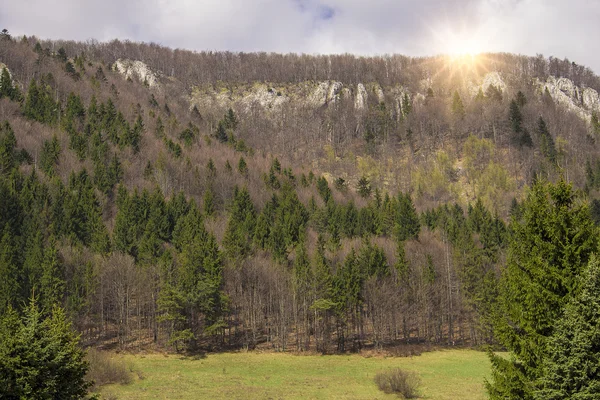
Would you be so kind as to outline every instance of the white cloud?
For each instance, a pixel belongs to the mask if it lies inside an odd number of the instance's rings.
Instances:
[[[316,53],[347,52],[366,54],[399,53],[410,55],[428,55],[447,51],[454,41],[469,41],[471,46],[483,50],[512,52],[533,55],[541,53],[571,60],[588,65],[600,73],[600,60],[596,42],[600,34],[600,2],[589,0],[372,0],[173,0],[126,1],[106,0],[102,2],[85,0],[22,0],[7,2],[0,8],[0,27],[9,29],[13,34],[34,34],[42,38],[87,39],[109,40],[115,38],[157,42],[168,46],[200,50],[267,51]]]

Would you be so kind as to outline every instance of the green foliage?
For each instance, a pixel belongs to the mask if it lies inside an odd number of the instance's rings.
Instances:
[[[245,159],[242,157],[240,157],[238,164],[238,172],[243,176],[247,176],[248,172],[248,168]]]
[[[501,89],[500,89],[494,85],[489,85],[485,92],[485,97],[491,101],[502,102],[502,93]]]
[[[508,264],[503,274],[500,289],[500,309],[496,323],[496,334],[501,344],[511,351],[514,358],[510,361],[500,360],[498,356],[493,356],[494,372],[491,383],[486,384],[492,398],[533,398],[533,385],[539,379],[548,339],[553,334],[555,323],[561,315],[564,306],[579,290],[577,278],[589,260],[592,252],[597,248],[597,233],[591,221],[587,207],[579,202],[569,184],[562,180],[555,185],[539,181],[534,184],[528,197],[521,207],[522,219],[514,220],[510,228],[512,233],[508,253]]]
[[[215,134],[215,136],[219,142],[224,143],[228,141],[228,137],[226,125],[223,121],[219,121]]]
[[[393,219],[394,223],[393,232],[398,241],[404,241],[410,239],[417,239],[420,231],[420,221],[410,195],[399,193],[396,200],[393,205],[394,212]]]
[[[564,313],[556,324],[554,332],[548,341],[547,355],[544,360],[541,379],[538,383],[539,390],[535,394],[536,399],[558,400],[563,399],[591,399],[600,397],[600,374],[598,370],[600,363],[600,296],[600,263],[596,256],[592,256],[587,267],[580,276],[580,292],[572,298],[565,307]]]
[[[84,379],[88,366],[84,358],[84,352],[79,346],[79,338],[74,332],[63,310],[55,307],[46,319],[32,298],[22,317],[10,308],[0,321],[0,397],[8,399],[51,399],[55,398],[68,399],[84,399],[91,384]]]
[[[357,184],[357,191],[360,196],[364,198],[370,197],[372,190],[370,182],[368,178],[364,176],[362,176],[359,180]]]
[[[317,179],[317,190],[319,194],[325,203],[329,202],[328,201],[331,197],[331,191],[329,187],[328,183],[325,177],[322,176]]]
[[[5,175],[12,171],[16,161],[15,152],[17,141],[13,130],[11,126],[8,121],[4,121],[4,123],[0,125],[0,175]]]
[[[229,219],[223,242],[227,254],[230,258],[238,260],[242,259],[249,255],[251,250],[251,246],[252,236],[254,232],[256,221],[256,213],[254,205],[246,188],[240,190],[236,188],[232,205]]]
[[[527,104],[527,99],[523,92],[522,91],[518,91],[516,98],[516,102],[519,107],[522,108]]]
[[[50,85],[41,80],[39,85],[37,84],[35,79],[32,79],[28,90],[25,102],[23,106],[23,113],[25,116],[38,122],[52,125],[56,122],[60,111],[60,104],[55,103],[53,91]]]
[[[199,132],[198,128],[190,123],[187,128],[180,132],[179,136],[179,140],[183,141],[186,147],[191,147],[191,146],[196,138],[198,136]]]
[[[410,113],[411,113],[412,109],[412,104],[410,99],[408,93],[405,93],[402,99],[402,113],[404,118],[407,118]],[[431,88],[429,88],[427,93],[427,97],[433,97],[433,92]],[[431,96],[430,96],[430,92],[431,92]]]
[[[10,74],[7,68],[3,66],[0,76],[0,98],[6,97],[7,98],[14,101],[21,101],[21,94],[18,87],[14,83]]]
[[[51,141],[44,141],[42,147],[39,164],[41,170],[45,172],[49,176],[55,175],[55,167],[58,163],[61,151],[60,145],[55,134]]]
[[[463,103],[458,91],[455,91],[453,95],[452,103],[451,108],[452,113],[456,119],[461,120],[463,119],[465,115],[465,111]]]
[[[211,188],[207,188],[204,194],[203,201],[203,209],[206,216],[211,216],[214,214],[215,210],[215,199],[213,191]]]
[[[557,160],[557,153],[554,140],[549,132],[546,124],[541,115],[538,120],[537,128],[537,132],[539,136],[540,144],[540,149],[543,155],[553,164],[555,164]]]
[[[523,124],[523,117],[519,106],[516,100],[513,99],[510,104],[509,111],[509,119],[514,136],[518,138],[521,133],[522,133],[523,129],[522,122]]]
[[[593,111],[591,116],[590,123],[592,130],[593,133],[597,135],[600,134],[600,120],[596,111]],[[1,94],[0,96],[1,98]]]

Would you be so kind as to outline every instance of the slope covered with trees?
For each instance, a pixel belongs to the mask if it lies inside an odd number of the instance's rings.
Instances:
[[[46,313],[56,304],[63,306],[86,344],[101,344],[130,349],[154,346],[180,350],[268,347],[281,350],[355,351],[367,346],[420,342],[447,344],[501,344],[537,368],[542,364],[536,349],[512,349],[523,333],[510,331],[517,324],[543,341],[554,333],[546,328],[554,322],[595,246],[595,228],[585,207],[570,209],[596,195],[599,157],[593,125],[540,91],[534,82],[551,74],[570,78],[580,86],[597,87],[597,78],[590,71],[571,63],[507,55],[488,55],[477,65],[450,64],[446,59],[323,57],[184,52],[147,44],[46,42],[34,38],[0,39],[0,61],[5,64],[0,87],[0,311],[21,310],[33,292]],[[544,265],[529,263],[533,271],[554,271],[544,293],[558,306],[549,311],[541,327],[516,318],[537,318],[518,309],[541,303],[536,297],[518,306],[507,293],[522,279],[516,274],[531,240],[540,240],[539,257],[553,254]],[[356,95],[313,107],[289,94],[307,80],[338,80],[358,91],[359,83],[378,82],[384,97],[369,92],[363,108],[355,107]],[[272,96],[292,99],[279,108],[244,106],[235,94],[240,86],[256,84],[273,87]],[[143,60],[151,69],[165,71],[157,79],[119,73],[114,64],[122,58]],[[505,90],[491,85],[470,95],[469,82],[499,70],[507,83]],[[529,186],[536,175],[552,181],[563,175],[575,185]],[[197,94],[223,91],[223,103],[200,103]],[[391,87],[405,87],[398,107]],[[566,248],[561,234],[573,239]],[[429,82],[419,97],[421,81]],[[550,195],[557,209],[546,202]]]

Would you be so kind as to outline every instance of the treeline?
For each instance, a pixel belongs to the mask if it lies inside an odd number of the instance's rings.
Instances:
[[[82,42],[58,40],[43,40],[33,36],[25,38],[13,38],[12,40],[26,40],[33,45],[39,43],[41,48],[51,52],[62,51],[66,57],[74,58],[82,54],[108,65],[119,59],[130,59],[143,61],[155,70],[176,78],[189,87],[208,83],[227,82],[252,82],[297,83],[307,81],[337,80],[347,84],[374,82],[384,85],[402,84],[410,87],[443,69],[448,60],[443,57],[410,57],[399,55],[390,55],[370,57],[362,57],[349,54],[329,55],[283,54],[261,52],[259,53],[196,51],[173,49],[154,43],[143,43],[115,40],[108,42],[100,42],[93,40]],[[566,59],[561,60],[552,56],[548,58],[538,55],[534,57],[500,53],[482,54],[479,74],[491,70],[518,75],[544,79],[549,75],[569,78],[579,86],[591,87],[600,91],[600,81],[591,69]],[[0,53],[1,58],[10,62],[4,54]]]

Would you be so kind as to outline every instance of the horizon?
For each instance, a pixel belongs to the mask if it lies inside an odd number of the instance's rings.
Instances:
[[[198,51],[265,52],[269,53],[323,55],[350,54],[367,57],[399,54],[410,57],[435,57],[441,55],[492,53],[508,53],[531,56],[541,54],[569,60],[588,67],[598,74],[600,70],[600,56],[593,51],[595,38],[600,34],[600,27],[595,22],[600,16],[600,5],[581,0],[569,2],[533,0],[512,0],[503,2],[496,0],[428,0],[415,4],[405,1],[378,0],[373,4],[366,5],[359,1],[325,0],[256,0],[244,3],[210,0],[195,4],[187,2],[137,1],[130,3],[110,2],[100,7],[92,3],[75,3],[70,0],[62,0],[55,6],[38,2],[33,13],[30,4],[9,3],[0,15],[0,28],[6,28],[14,37],[35,35],[43,40],[66,40],[85,41],[91,38],[105,43],[114,39],[157,44],[167,47]]]

